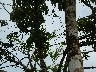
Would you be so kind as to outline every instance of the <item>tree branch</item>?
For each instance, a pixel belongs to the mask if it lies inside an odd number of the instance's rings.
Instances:
[[[28,50],[28,57],[31,69],[34,70],[34,68],[31,62],[33,61],[31,60],[29,52],[30,52],[30,47]]]
[[[5,11],[9,14],[11,13],[6,9],[4,5],[6,4],[0,2],[0,3],[3,7]]]
[[[12,6],[11,4],[7,4],[3,3],[0,2],[0,4]]]
[[[82,67],[85,69],[92,69],[96,68],[96,67],[92,67],[94,66],[90,67]]]
[[[67,48],[66,47],[65,52],[63,49],[63,56],[60,62],[57,72],[61,72],[61,68],[65,57],[66,55],[66,53],[67,55],[70,50]]]
[[[81,2],[83,2],[86,6],[91,7],[89,8],[93,10],[93,6],[92,8],[91,4],[87,4],[91,2],[88,0],[81,0]]]
[[[21,66],[23,66],[23,68],[24,70],[31,70],[28,68],[24,64],[22,64],[22,62],[17,57],[7,50],[5,49],[2,49],[2,47],[0,47],[0,55],[4,55],[6,60],[10,61],[10,62],[13,62],[16,63],[16,66],[20,64]],[[16,57],[18,59],[18,61],[15,60]],[[12,56],[9,55],[12,55]],[[13,56],[13,57],[12,57]]]

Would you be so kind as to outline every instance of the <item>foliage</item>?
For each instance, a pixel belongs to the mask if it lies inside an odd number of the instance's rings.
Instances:
[[[4,20],[0,20],[1,25],[2,26],[0,27],[5,26],[9,24]]]
[[[52,59],[52,60],[55,65],[55,62],[58,58],[61,54],[62,56],[62,53],[61,53],[63,49],[61,48],[57,48],[56,51],[53,51],[48,53]]]
[[[66,5],[65,0],[51,0],[51,3],[55,5],[55,7],[57,2],[58,4],[58,8],[61,12],[62,10],[65,11],[65,3]]]
[[[46,9],[48,9],[45,3],[44,4],[44,0],[39,1],[31,0],[26,0],[28,1],[24,0],[23,1],[21,0],[16,0],[16,4],[13,0],[13,10],[11,14],[11,18],[9,18],[13,21],[16,21],[16,23],[18,27],[18,29],[19,27],[21,31],[24,32],[28,32],[27,29],[27,28],[31,27],[32,31],[33,29],[36,30],[34,29],[39,29],[41,24],[44,22],[44,18],[42,14],[42,12],[46,11],[45,12],[46,15],[48,12],[48,10]]]
[[[86,39],[86,41],[85,42],[81,42],[82,45],[80,46],[82,46],[93,45],[91,46],[95,49],[93,50],[96,51],[96,46],[95,48],[96,44],[96,40],[95,42],[96,39],[96,35],[95,37],[96,31],[96,24],[95,26],[94,21],[91,21],[95,19],[86,18],[82,18],[77,21],[78,23],[78,31],[83,31],[84,35],[79,37],[79,40]]]
[[[28,1],[24,0],[16,0],[16,4],[14,0],[13,2],[13,8],[12,6],[13,10],[11,14],[10,15],[10,19],[14,22],[15,20],[17,27],[21,30],[19,31],[27,33],[30,32],[30,37],[27,39],[25,44],[23,43],[21,43],[22,47],[22,48],[26,48],[26,50],[30,50],[30,48],[32,48],[34,42],[35,44],[35,48],[34,46],[35,52],[34,50],[32,59],[37,62],[39,61],[40,55],[40,50],[42,50],[43,55],[42,53],[44,59],[48,56],[47,51],[48,51],[50,46],[48,40],[53,39],[51,38],[55,37],[55,33],[54,31],[51,35],[49,32],[45,32],[47,31],[43,28],[40,29],[40,27],[43,25],[40,25],[44,22],[44,18],[42,14],[44,11],[46,15],[48,13],[48,9],[44,1],[45,0],[37,0],[39,1],[33,0],[26,0]],[[10,42],[12,39],[13,38],[14,38],[11,34]],[[30,30],[27,29],[30,28]],[[15,40],[17,40],[16,38]]]
[[[51,34],[47,32],[46,34],[43,30],[40,30],[40,27],[43,22],[44,22],[44,18],[42,14],[42,12],[46,11],[45,12],[46,15],[47,13],[47,7],[44,1],[45,0],[37,0],[39,1],[31,0],[26,0],[28,1],[24,0],[16,0],[16,4],[13,0],[13,10],[11,14],[11,19],[12,21],[16,21],[16,23],[18,27],[21,31],[22,32],[26,32],[26,33],[30,32],[31,33],[30,36],[26,42],[27,43],[27,47],[30,48],[31,48],[31,46],[33,42],[35,43],[35,47],[39,49],[44,48],[42,49],[47,49],[48,51],[48,44],[49,46],[48,42],[45,42],[48,40],[47,36]],[[29,31],[28,28],[31,27],[31,28]],[[47,52],[45,51],[44,55],[46,55],[45,53]]]
[[[96,5],[96,0],[90,0],[90,1]]]
[[[81,18],[77,21],[78,23],[78,31],[84,31],[82,32],[87,34],[91,32],[91,31],[95,31],[94,30],[95,25],[94,25],[92,20],[88,18]]]
[[[21,32],[29,33],[30,31],[30,36],[26,41],[26,43],[21,42],[18,38],[17,33],[18,32],[10,33],[11,34],[7,35],[7,39],[9,39],[10,44],[6,43],[3,43],[1,42],[3,46],[8,46],[5,48],[9,47],[13,47],[12,41],[13,42],[17,41],[19,43],[17,44],[23,45],[20,47],[26,50],[35,49],[35,51],[33,53],[34,56],[31,58],[36,62],[40,61],[39,60],[39,49],[40,51],[43,47],[42,54],[43,52],[43,56],[44,60],[49,54],[52,59],[52,60],[54,64],[57,59],[62,53],[60,55],[60,52],[64,49],[57,48],[55,52],[50,52],[49,48],[50,46],[50,45],[48,41],[53,38],[56,37],[55,32],[52,33],[46,32],[46,30],[42,28],[41,30],[40,27],[41,27],[43,22],[44,22],[44,18],[42,14],[44,12],[46,16],[48,12],[48,8],[45,3],[45,0],[37,0],[39,1],[33,0],[13,0],[13,8],[12,6],[13,10],[11,14],[10,15],[10,20],[11,18],[12,22],[16,22],[17,27],[19,28]],[[86,37],[86,42],[81,42],[81,46],[88,45],[93,45],[94,51],[96,51],[96,44],[95,37],[96,39],[95,35],[96,31],[95,32],[96,27],[95,26],[94,21],[90,20],[90,18],[80,18],[82,19],[78,19],[78,29],[79,31],[83,31],[84,34],[85,32],[85,36],[83,36],[79,37],[79,40],[85,39]],[[51,3],[55,5],[55,7],[57,2],[58,4],[58,8],[61,12],[61,10],[65,11],[65,0],[51,0]],[[54,72],[56,72],[58,67],[54,66],[55,67],[48,66],[49,70],[50,69]],[[7,24],[8,23],[3,20],[0,20],[1,26],[6,26]],[[88,55],[87,55],[88,53],[87,52],[84,56],[87,60]],[[66,43],[65,42],[61,42],[62,45],[66,45]],[[33,43],[35,43],[35,47],[33,47]],[[92,1],[93,3],[93,0]],[[29,28],[31,29],[28,29]]]

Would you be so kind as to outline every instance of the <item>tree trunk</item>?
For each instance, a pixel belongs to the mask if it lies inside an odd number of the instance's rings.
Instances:
[[[66,4],[65,17],[66,21],[65,19],[66,27],[66,38],[67,48],[71,51],[68,52],[66,60],[67,62],[68,68],[68,72],[84,72],[83,66],[82,63],[81,51],[80,50],[78,36],[78,32],[76,18],[76,0],[66,0]]]
[[[47,67],[45,61],[44,63],[43,53],[43,49],[39,50],[39,56],[40,62],[40,66],[42,70],[40,71],[44,72],[47,72]]]

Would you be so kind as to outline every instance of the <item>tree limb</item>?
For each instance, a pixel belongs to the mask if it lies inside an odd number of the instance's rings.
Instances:
[[[31,70],[28,68],[24,64],[22,64],[22,62],[17,57],[7,50],[5,49],[2,49],[2,47],[0,47],[0,55],[4,55],[6,60],[10,61],[10,62],[13,62],[16,63],[16,66],[20,64],[21,66],[23,66],[23,68],[24,70]],[[15,60],[16,57],[18,59],[18,61]],[[9,55],[12,55],[12,56]],[[12,57],[13,56],[13,57]]]
[[[92,67],[94,66],[90,67],[82,67],[85,69],[92,69],[96,68],[96,67]]]
[[[30,47],[28,50],[28,57],[31,69],[34,70],[32,63],[31,64],[32,61],[30,57],[29,51],[30,53]]]
[[[89,8],[93,10],[93,5],[92,7],[89,0],[81,0],[81,2],[83,2],[86,6],[91,7]],[[89,4],[88,5],[88,3],[89,3]]]
[[[70,50],[67,48],[66,47],[65,52],[63,49],[63,56],[60,62],[57,72],[61,72],[61,68],[65,57],[66,55],[66,53],[67,55]]]
[[[0,2],[0,3],[3,7],[5,11],[9,14],[11,13],[6,9],[4,5],[6,4]]]

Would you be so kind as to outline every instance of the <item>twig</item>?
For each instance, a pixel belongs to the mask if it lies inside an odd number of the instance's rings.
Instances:
[[[11,4],[5,4],[0,2],[0,4],[12,6]]]
[[[85,69],[92,69],[96,68],[96,67],[92,67],[94,66],[90,67],[82,67]]]
[[[63,56],[60,62],[57,72],[61,72],[61,68],[65,57],[66,55],[70,50],[67,48],[66,47],[65,52],[63,49]]]
[[[3,7],[6,12],[10,14],[10,12],[6,9],[4,5],[6,4],[0,2],[0,3]]]
[[[0,66],[7,62],[8,61],[4,61],[4,62],[0,64]]]
[[[90,1],[88,0],[81,0],[81,2],[82,2],[87,6],[91,8],[89,9],[93,9],[92,5],[91,7],[91,4],[88,4],[88,1],[90,3]]]

